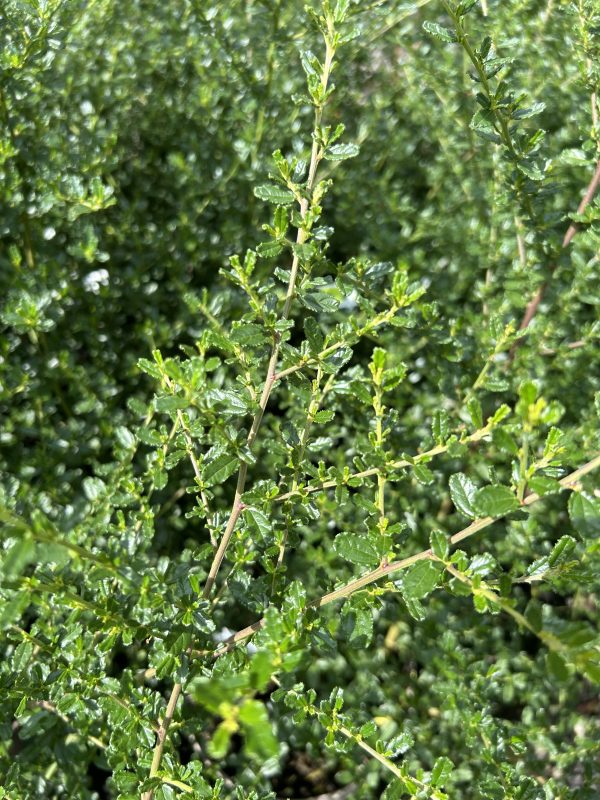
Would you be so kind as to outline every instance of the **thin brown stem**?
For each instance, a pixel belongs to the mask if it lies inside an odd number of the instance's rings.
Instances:
[[[156,743],[149,775],[150,779],[158,774],[169,727],[171,723],[182,688],[182,683],[175,683],[172,690],[167,706],[166,712],[158,730]],[[152,800],[153,790],[151,789],[142,795],[142,800]]]
[[[519,326],[519,330],[525,330],[529,325],[536,314],[542,301],[545,291],[548,285],[548,280],[541,285],[532,299],[528,304],[525,310],[523,317]],[[593,198],[600,184],[600,161],[598,161],[595,172],[588,186],[584,196],[577,210],[577,214],[582,214],[587,206]],[[577,223],[571,223],[566,232],[562,244],[562,249],[567,248],[577,232],[579,228]],[[523,339],[518,339],[513,346],[510,356],[511,363],[517,350],[522,343]],[[552,266],[550,270],[551,275],[554,272],[555,266]]]
[[[577,214],[582,214],[594,197],[600,184],[600,161],[598,161],[595,172],[577,210]],[[570,243],[578,230],[578,223],[571,223],[567,231],[563,240],[562,247],[566,248]]]
[[[203,598],[209,598],[214,587],[218,573],[238,520],[244,508],[242,497],[245,489],[247,474],[247,463],[240,461],[238,476],[234,498],[229,518],[211,565],[203,591]],[[255,413],[247,439],[247,447],[252,448],[257,436],[274,384],[281,343],[280,333],[276,332],[258,409]],[[303,224],[306,219],[310,206],[319,163],[323,156],[323,149],[320,143],[319,136],[323,110],[323,104],[315,106],[315,119],[310,163],[306,186],[306,195],[300,203],[300,215]],[[182,688],[181,683],[175,683],[168,701],[167,710],[157,736],[150,776],[154,777],[159,769],[165,742],[174,711]],[[288,320],[295,292],[299,266],[299,256],[295,253],[292,260],[289,280],[281,319]],[[325,97],[330,75],[333,66],[334,50],[329,39],[326,39],[326,52],[321,80]],[[303,244],[308,236],[308,228],[301,223],[296,240],[297,244]],[[143,795],[143,800],[152,800],[154,791],[150,790]],[[192,460],[196,475],[196,466]]]
[[[562,348],[569,350],[574,350],[583,347],[588,343],[587,340],[582,339],[573,342],[569,342],[563,345],[556,349],[544,347],[541,347],[539,351],[541,355],[555,355]]]
[[[57,716],[59,719],[72,728],[74,727],[72,722],[68,717],[68,716],[60,712],[54,704],[45,700],[31,702],[31,707],[39,707]],[[92,745],[102,750],[107,750],[107,745],[102,740],[90,734],[80,734],[75,727],[75,735],[86,738]]]
[[[242,501],[247,475],[247,464],[243,461],[240,466],[234,499],[229,519],[210,568],[203,593],[204,598],[209,597],[215,584],[216,578],[243,507]],[[281,341],[279,333],[276,333],[258,408],[254,416],[246,444],[250,449],[255,441],[273,388],[279,356]],[[317,106],[315,110],[315,119],[313,143],[306,187],[306,197],[301,200],[300,214],[303,221],[306,217],[309,209],[310,197],[315,184],[318,165],[322,157],[322,149],[319,143],[317,134],[321,124],[323,106]],[[284,306],[281,319],[288,320],[294,295],[299,267],[299,256],[294,253]],[[328,42],[322,77],[322,86],[326,89],[333,63],[334,52]],[[303,244],[306,240],[308,233],[304,226],[300,226],[296,240],[297,244]]]
[[[532,299],[527,305],[518,330],[525,330],[529,325],[536,314],[542,301],[548,282],[548,280],[541,285]],[[597,190],[600,183],[600,161],[598,161],[595,172],[579,205],[577,213],[582,214],[587,206],[592,200]],[[571,223],[568,228],[563,239],[562,245],[562,249],[568,247],[578,230],[578,223]],[[598,116],[596,102],[596,94],[592,93],[591,104],[592,102],[592,118],[594,129],[597,130],[598,120]],[[514,359],[516,352],[523,340],[521,338],[515,342],[510,354],[509,363]],[[555,265],[550,267],[550,274],[554,273]]]
[[[454,23],[457,40],[463,48],[466,54],[476,70],[483,92],[490,99],[490,111],[495,119],[494,127],[498,126],[496,129],[503,143],[513,157],[517,158],[517,153],[513,139],[511,135],[507,118],[500,107],[495,101],[495,93],[491,88],[488,76],[482,62],[477,56],[470,43],[466,32],[463,26],[461,17],[446,0],[442,0],[442,4]]]

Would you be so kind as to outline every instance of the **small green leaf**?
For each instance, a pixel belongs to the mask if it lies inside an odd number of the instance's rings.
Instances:
[[[284,615],[290,614],[296,621],[306,606],[306,591],[303,585],[298,579],[288,584],[283,605],[282,611]]]
[[[250,526],[260,537],[265,538],[271,533],[272,528],[271,523],[267,516],[260,510],[251,506],[244,509],[244,515],[248,521]]]
[[[382,371],[385,367],[386,359],[386,350],[380,347],[375,347],[372,354],[372,359],[370,367],[372,374],[375,374]]]
[[[493,415],[490,420],[492,425],[497,425],[503,420],[511,414],[511,410],[509,406],[503,403],[496,411]],[[487,382],[485,386],[488,386]]]
[[[600,536],[600,500],[584,491],[574,492],[570,495],[568,507],[570,519],[574,527],[581,536],[585,538],[595,538]]]
[[[20,672],[26,668],[33,654],[34,648],[32,643],[28,641],[23,641],[15,649],[12,659],[12,669],[16,672]]]
[[[413,467],[413,473],[417,481],[423,485],[430,485],[434,482],[435,478],[434,473],[424,464],[418,464]]]
[[[462,473],[458,473],[450,477],[449,485],[452,501],[457,509],[463,514],[469,518],[475,518],[477,515],[473,503],[477,488],[467,476]]]
[[[15,595],[9,600],[0,604],[0,629],[3,629],[10,625],[17,620],[30,603],[30,592],[26,590]]]
[[[373,633],[373,609],[361,597],[351,597],[344,605],[342,612],[339,634],[350,644],[359,647],[366,647],[370,644]]]
[[[496,566],[496,560],[490,553],[482,553],[474,556],[470,562],[468,568],[468,573],[472,575],[488,575]]]
[[[426,612],[424,606],[418,599],[410,597],[403,593],[402,596],[404,602],[409,613],[412,618],[419,622],[423,621],[426,617]]]
[[[264,343],[267,339],[264,328],[258,325],[247,323],[234,323],[230,333],[230,340],[248,346],[250,346]]]
[[[261,200],[274,204],[281,205],[288,205],[293,203],[295,199],[294,194],[289,190],[275,184],[264,184],[254,188],[254,195]]]
[[[368,566],[378,566],[380,559],[376,548],[369,538],[356,533],[344,532],[335,537],[334,544],[334,549],[337,554],[344,559],[354,564]]]
[[[118,426],[115,430],[115,435],[118,441],[123,447],[127,449],[131,449],[135,446],[136,442],[135,436],[132,433],[127,427],[123,426]]]
[[[207,750],[210,756],[215,759],[220,759],[224,758],[228,750],[232,734],[234,731],[229,724],[229,721],[225,721],[219,724],[207,746]]]
[[[346,16],[350,2],[350,0],[337,0],[335,7],[334,14],[334,21],[337,23],[343,22]]]
[[[479,54],[482,59],[486,59],[492,47],[493,42],[490,36],[485,36],[479,49]]]
[[[530,159],[523,159],[517,162],[517,167],[521,172],[532,180],[538,182],[543,180],[545,176],[545,172],[539,164]]]
[[[451,775],[454,768],[453,762],[447,756],[442,756],[436,760],[431,775],[431,784],[435,787],[441,787],[445,785]]]
[[[467,402],[467,407],[473,424],[476,429],[479,429],[483,427],[483,415],[481,405],[479,401],[476,397],[471,397]]]
[[[389,369],[385,370],[383,378],[383,389],[387,392],[391,391],[395,388],[405,379],[407,372],[407,368],[405,364],[399,364]]]
[[[245,738],[245,751],[249,756],[262,761],[277,756],[279,751],[278,742],[274,735],[267,711],[263,703],[257,700],[249,699],[244,702],[239,711],[239,719]]]
[[[312,292],[307,292],[299,295],[300,300],[304,306],[315,312],[331,312],[337,310],[340,304],[338,299],[332,295],[325,292],[320,292],[314,291]]]
[[[314,355],[318,354],[323,349],[324,343],[324,337],[318,324],[314,317],[308,316],[304,322],[304,331],[306,336],[310,351]]]
[[[359,735],[364,739],[369,738],[374,735],[377,731],[377,725],[373,720],[369,720],[360,727],[359,731]]]
[[[415,600],[419,600],[425,597],[436,588],[442,566],[427,559],[418,562],[409,568],[400,580],[402,592],[405,597]]]
[[[391,758],[395,758],[407,752],[414,745],[414,738],[409,731],[403,731],[392,738],[385,746],[385,752],[387,757]]]
[[[457,41],[457,38],[454,32],[449,29],[443,27],[436,22],[427,21],[423,22],[423,27],[426,32],[438,39],[447,43],[453,43]]]
[[[550,676],[560,682],[563,682],[567,680],[569,676],[569,669],[563,657],[558,653],[552,651],[546,654],[546,665]]]
[[[519,500],[509,487],[500,485],[491,485],[478,490],[474,498],[474,506],[477,512],[481,516],[499,517],[510,513],[520,507]]]
[[[218,406],[223,413],[235,416],[247,414],[248,410],[248,405],[241,393],[232,390],[214,389],[207,392],[206,396],[209,401]]]
[[[528,484],[529,488],[539,495],[544,496],[548,494],[557,493],[561,491],[561,486],[558,480],[543,476],[535,476],[528,480]]]
[[[235,472],[239,463],[237,458],[224,450],[221,446],[217,445],[209,450],[206,456],[201,472],[202,480],[205,486],[209,487],[215,485],[221,484]]]
[[[336,373],[352,358],[353,352],[350,347],[342,347],[323,359],[321,363],[325,372],[332,374]]]
[[[98,499],[106,494],[106,485],[100,478],[94,477],[88,477],[83,480],[83,486],[84,492],[88,500],[92,502]]]
[[[137,433],[139,439],[143,443],[153,447],[159,447],[162,443],[162,438],[158,430],[141,427]]]
[[[538,114],[545,110],[546,106],[544,102],[537,102],[528,107],[516,110],[512,114],[512,119],[519,120],[529,118]]]
[[[560,538],[553,548],[548,558],[548,564],[550,567],[554,567],[566,561],[573,552],[577,545],[576,540],[572,537],[567,535]]]
[[[486,140],[497,144],[501,143],[501,138],[496,129],[495,124],[495,117],[492,111],[487,109],[480,109],[475,112],[470,123],[470,127],[477,135]]]
[[[490,613],[497,613],[498,610],[496,605],[492,602],[490,598],[478,593],[474,593],[472,597],[474,607],[477,612],[481,614]]]
[[[448,557],[450,544],[449,538],[443,531],[435,530],[430,533],[430,546],[434,555],[442,561],[446,561]]]
[[[179,410],[187,408],[189,405],[189,401],[184,397],[169,395],[165,395],[155,398],[154,404],[156,411],[162,413],[175,412]]]
[[[434,413],[432,424],[432,434],[437,444],[441,445],[445,443],[450,434],[450,421],[448,413],[444,410],[439,410]]]
[[[522,405],[519,410],[522,416],[527,417],[527,408],[536,401],[538,394],[538,390],[536,384],[532,381],[528,380],[523,382],[519,387],[519,395]]]
[[[539,633],[543,627],[543,613],[542,604],[535,599],[529,601],[525,610],[525,617],[535,632]]]
[[[268,240],[268,241],[259,243],[257,247],[257,251],[260,256],[264,258],[273,258],[280,254],[284,248],[283,244],[277,240]]]
[[[492,439],[495,445],[500,449],[513,455],[517,455],[519,451],[518,445],[514,438],[505,430],[502,428],[497,428],[493,430]]]
[[[333,145],[327,148],[325,154],[325,159],[333,161],[340,161],[357,156],[360,151],[359,145],[349,143],[347,144],[341,144]]]
[[[552,427],[548,433],[545,441],[543,455],[545,459],[558,453],[563,449],[562,444],[564,437],[563,432],[558,428]]]
[[[463,2],[460,2],[457,7],[456,10],[457,15],[461,16],[465,16],[478,2],[478,0],[463,0]]]
[[[302,50],[300,54],[301,56],[301,63],[308,77],[318,78],[322,71],[322,67],[318,59],[312,51],[308,50]]]
[[[490,376],[486,378],[484,383],[484,387],[488,390],[492,392],[503,392],[509,390],[509,383],[506,379],[496,376]]]
[[[144,358],[138,359],[137,367],[157,380],[160,380],[162,376],[162,372],[160,368],[156,363]]]
[[[4,555],[2,567],[2,571],[5,576],[9,578],[15,577],[21,574],[26,565],[33,560],[35,556],[35,544],[31,536],[23,536],[12,545]]]

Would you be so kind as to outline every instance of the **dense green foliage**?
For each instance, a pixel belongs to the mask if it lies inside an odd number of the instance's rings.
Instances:
[[[0,694],[0,799],[279,798],[592,800],[600,792],[598,695],[600,647],[596,593],[600,583],[599,425],[600,204],[594,197],[599,147],[600,13],[594,0],[375,1],[217,0],[4,0],[0,13],[0,408]]]

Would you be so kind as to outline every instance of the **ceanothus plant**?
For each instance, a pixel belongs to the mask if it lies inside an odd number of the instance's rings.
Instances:
[[[65,317],[71,264],[58,258],[38,274],[44,214],[99,215],[105,241],[124,242],[117,212],[126,197],[101,176],[118,141],[104,136],[87,164],[85,151],[68,167],[92,178],[71,177],[72,197],[59,195],[60,177],[34,174],[19,148],[19,136],[39,142],[33,102],[2,139],[11,218],[19,231],[9,252],[20,283],[1,309],[8,340],[2,356],[4,380],[33,399],[13,412],[5,436],[35,439],[36,462],[2,460],[0,617],[3,633],[0,799],[53,798],[170,800],[181,795],[200,798],[508,798],[522,800],[592,798],[598,787],[596,691],[600,678],[597,608],[600,496],[592,481],[600,463],[600,379],[591,367],[598,330],[593,312],[598,286],[598,74],[593,34],[599,22],[593,4],[580,0],[559,13],[551,3],[372,3],[326,0],[307,6],[301,23],[277,0],[256,3],[280,34],[283,14],[305,76],[301,90],[290,62],[294,131],[263,164],[266,112],[241,148],[260,176],[251,198],[268,218],[251,246],[230,255],[217,278],[178,285],[185,307],[166,346],[150,347],[137,365],[155,389],[150,402],[136,391],[111,423],[98,412],[111,384],[87,376],[79,409],[71,416],[75,371],[64,394],[46,335]],[[536,31],[577,21],[575,65],[559,66],[588,101],[584,136],[570,117],[548,137],[530,122],[546,108],[530,95],[536,85],[510,55]],[[194,9],[188,4],[181,24],[216,30],[231,73],[246,75],[229,37],[248,9]],[[406,127],[392,134],[383,108],[395,108],[399,83],[357,89],[366,52],[405,82]],[[48,70],[58,45],[51,38],[69,3],[35,3],[41,24],[23,34]],[[19,80],[45,85],[21,50],[3,65],[5,121],[16,119]],[[77,257],[99,260],[94,227],[66,231]],[[63,403],[70,439],[49,436],[43,412]],[[440,104],[437,145],[427,168],[412,163],[432,146],[433,112],[422,106],[429,92]],[[354,225],[362,209],[360,225],[377,227],[348,254]],[[276,81],[276,38],[268,44],[265,81]],[[87,433],[94,440],[83,463],[71,442]],[[572,166],[591,173],[574,201]],[[396,165],[416,184],[398,197]],[[374,191],[384,193],[380,223],[371,215]],[[46,211],[41,197],[51,183],[54,195]],[[366,128],[357,127],[350,111],[365,114]],[[554,98],[558,109],[567,103],[558,84]],[[181,153],[170,167],[188,169]],[[96,409],[88,427],[79,417]],[[46,298],[40,287],[61,286]]]

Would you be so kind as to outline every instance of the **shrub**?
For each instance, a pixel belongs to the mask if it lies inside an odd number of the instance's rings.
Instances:
[[[1,495],[2,798],[24,798],[318,797],[593,798],[598,791],[596,695],[600,664],[596,601],[600,496],[592,480],[599,465],[600,376],[593,366],[598,337],[598,93],[597,12],[593,2],[327,2],[183,3],[176,13],[164,2],[6,2],[0,98],[3,242]]]

